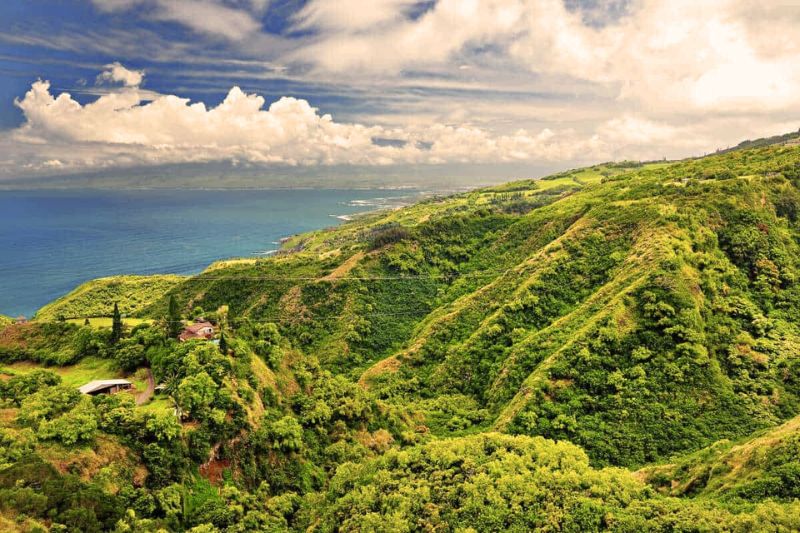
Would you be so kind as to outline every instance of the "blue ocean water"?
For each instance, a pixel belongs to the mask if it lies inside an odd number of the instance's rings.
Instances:
[[[276,243],[281,237],[341,223],[337,217],[413,200],[418,194],[407,190],[121,190],[0,191],[0,314],[31,316],[38,308],[87,280],[107,275],[166,273],[190,274],[198,272],[215,260],[231,257],[256,256],[278,248]]]

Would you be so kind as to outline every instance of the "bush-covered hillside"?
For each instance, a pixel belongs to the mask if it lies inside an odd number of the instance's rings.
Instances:
[[[116,276],[101,278],[85,283],[66,295],[46,305],[35,314],[39,320],[51,320],[91,317],[103,317],[111,315],[114,303],[118,301],[120,310],[124,314],[133,315],[159,298],[180,282],[184,278],[176,275],[155,275],[151,276]]]
[[[359,464],[343,464],[332,479],[324,499],[320,497],[320,511],[313,513],[316,529],[322,531],[409,531],[430,529],[473,531],[594,531],[605,529],[620,531],[740,531],[794,529],[800,527],[800,501],[783,508],[764,504],[751,507],[746,513],[735,513],[700,502],[660,497],[625,470],[609,468],[597,470],[590,467],[586,455],[574,445],[527,437],[486,433],[474,436],[440,440],[405,450],[391,450],[379,458]]]
[[[218,268],[180,283],[172,292],[188,314],[197,305],[209,310],[227,304],[232,316],[276,323],[294,346],[318,357],[323,367],[358,381],[388,403],[425,410],[426,424],[437,435],[490,428],[572,441],[585,448],[594,463],[634,466],[705,446],[721,438],[735,438],[780,422],[800,410],[796,357],[798,297],[798,148],[779,145],[676,163],[606,165],[428,202],[388,214],[372,216],[345,226],[295,238],[282,256],[262,262]],[[164,312],[166,298],[143,313],[157,316]]]
[[[723,440],[699,451],[677,458],[673,462],[648,466],[641,471],[643,478],[662,493],[676,495],[703,495],[734,502],[749,501],[760,501],[768,498],[779,501],[794,501],[800,498],[800,417],[795,417],[783,425],[760,432],[755,436],[736,442]]]
[[[42,310],[33,323],[9,325],[0,330],[0,485],[3,519],[21,531],[61,524],[76,531],[279,531],[530,530],[789,531],[798,529],[797,421],[800,399],[800,146],[757,144],[753,147],[681,162],[607,164],[448,197],[434,197],[404,209],[368,215],[339,227],[293,237],[274,258],[218,263],[195,277],[90,283]],[[73,377],[86,359],[106,361],[116,374],[138,379],[134,393],[89,397],[76,392]],[[184,323],[200,317],[215,324],[215,341],[175,341]],[[137,321],[110,319],[114,302]],[[80,318],[107,315],[115,330]],[[152,398],[146,390],[149,372],[161,387]]]

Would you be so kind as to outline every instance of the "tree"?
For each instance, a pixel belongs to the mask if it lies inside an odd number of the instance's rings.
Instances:
[[[177,395],[178,403],[182,411],[186,413],[195,419],[203,419],[209,412],[212,404],[216,397],[217,385],[211,377],[204,371],[197,374],[184,378],[181,382],[178,388]]]
[[[53,419],[74,408],[82,398],[81,393],[75,388],[65,385],[55,385],[40,389],[23,400],[17,415],[17,422],[23,425],[37,428],[42,421]]]
[[[68,446],[83,442],[91,442],[95,437],[98,427],[95,409],[90,398],[84,396],[75,408],[56,418],[42,422],[36,435],[41,439],[54,439]]]
[[[145,425],[147,432],[158,441],[170,441],[180,436],[182,427],[174,415],[170,412],[159,412],[148,415]]]
[[[145,347],[140,344],[131,344],[123,343],[116,351],[114,355],[115,360],[120,368],[126,371],[133,371],[146,363]]]
[[[227,355],[228,353],[228,345],[223,332],[220,337],[219,344],[219,350],[223,355]]]
[[[229,305],[223,305],[217,308],[216,314],[217,316],[217,321],[221,329],[224,329],[228,327],[229,317]]]
[[[122,332],[123,328],[121,316],[119,310],[118,305],[115,301],[112,319],[112,332],[110,340],[112,344],[117,344],[122,337]]]
[[[294,418],[290,416],[285,416],[269,425],[268,432],[272,442],[272,448],[279,449],[288,452],[301,450],[303,446],[303,429],[299,422]]]
[[[167,326],[168,336],[173,338],[177,337],[181,329],[181,319],[178,305],[173,295],[170,295],[168,306],[167,321]]]
[[[89,326],[91,325],[90,322],[89,318],[85,318],[84,322],[84,326]]]
[[[9,400],[19,406],[24,399],[45,387],[59,385],[61,382],[61,377],[54,373],[47,370],[38,369],[26,374],[22,374],[12,377],[6,381],[0,381],[0,399]]]

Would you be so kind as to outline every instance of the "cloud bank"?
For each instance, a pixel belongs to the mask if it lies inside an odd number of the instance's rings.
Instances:
[[[24,113],[25,123],[10,134],[4,143],[15,145],[23,160],[17,163],[32,171],[58,171],[125,166],[227,161],[266,165],[379,165],[560,161],[588,153],[601,154],[605,145],[598,136],[582,141],[567,133],[560,135],[547,128],[537,132],[518,130],[510,134],[498,135],[484,129],[468,126],[436,125],[424,127],[387,128],[383,126],[336,122],[330,114],[321,114],[305,100],[285,96],[267,106],[264,98],[233,87],[219,106],[213,107],[173,95],[161,95],[145,99],[139,88],[142,74],[114,64],[99,77],[123,83],[124,87],[99,97],[96,101],[82,105],[67,93],[51,94],[50,83],[39,80],[16,104]]]
[[[543,76],[559,76],[615,87],[619,99],[672,110],[744,112],[782,109],[800,104],[800,12],[795,2],[754,2],[747,0],[632,0],[619,18],[600,25],[587,22],[587,10],[569,9],[563,0],[440,0],[424,13],[413,16],[409,9],[419,3],[405,0],[377,0],[355,10],[357,16],[346,16],[342,0],[311,0],[296,17],[297,28],[315,28],[319,35],[294,51],[290,56],[325,71],[344,72],[360,71],[388,75],[408,69],[434,68],[453,61],[475,61],[477,66],[502,60]],[[598,2],[586,2],[597,20]]]

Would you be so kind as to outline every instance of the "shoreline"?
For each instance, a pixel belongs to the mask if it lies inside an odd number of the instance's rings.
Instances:
[[[254,241],[249,249],[231,250],[232,246],[201,243],[191,239],[185,246],[177,232],[169,241],[177,243],[168,248],[187,248],[191,250],[205,250],[188,257],[163,257],[141,265],[118,258],[111,266],[108,261],[99,268],[88,262],[72,261],[70,275],[63,275],[61,266],[56,275],[52,274],[53,268],[44,262],[37,263],[36,276],[51,279],[51,283],[37,286],[35,290],[26,286],[33,285],[31,274],[20,274],[17,289],[6,292],[2,308],[2,314],[34,316],[41,308],[86,283],[99,278],[119,276],[197,275],[219,261],[242,259],[266,260],[280,253],[285,244],[301,234],[334,227],[354,220],[359,216],[387,208],[385,198],[391,199],[393,195],[373,188],[371,195],[364,189],[328,189],[341,191],[338,199],[321,208],[333,210],[333,217],[319,211],[309,218],[315,222],[309,226],[303,213],[287,211],[272,227],[277,232],[266,231],[268,238],[259,243],[259,232],[251,228],[247,214],[240,213],[229,217],[238,220],[229,234],[237,240]],[[92,220],[84,221],[82,216],[74,220],[67,219],[70,228],[79,228],[77,236],[83,238],[94,237],[84,235],[86,228],[93,229]],[[415,191],[393,193],[403,197],[397,205],[408,205],[423,197]],[[73,189],[56,191],[57,196],[64,199],[65,205],[71,205],[72,198],[80,194]],[[47,192],[39,190],[30,191],[33,204],[40,194],[47,196]],[[7,258],[8,268],[14,268],[16,254]],[[15,196],[5,196],[0,191],[0,199],[13,203]],[[117,234],[110,242],[129,239],[124,234]],[[164,239],[160,239],[153,249],[162,250]],[[224,240],[228,237],[214,234],[212,238]],[[281,229],[290,230],[279,237]],[[101,239],[88,247],[94,249]],[[297,202],[304,201],[302,195],[297,198]],[[223,195],[230,191],[226,189],[218,194]],[[214,249],[219,253],[206,253]],[[123,195],[121,202],[128,202]],[[26,223],[25,232],[30,231]],[[266,203],[266,210],[272,204]],[[150,248],[144,248],[151,255]],[[100,212],[97,216],[106,216]],[[88,257],[93,255],[81,253]]]

